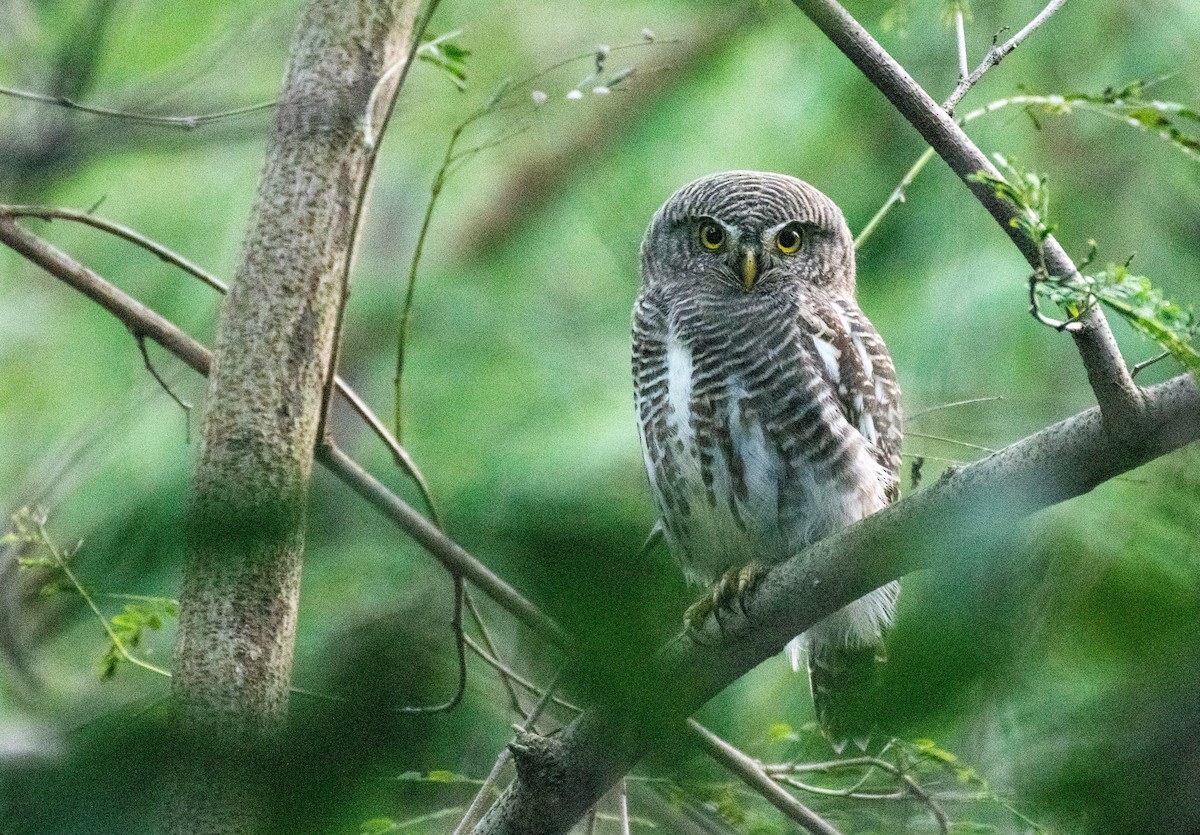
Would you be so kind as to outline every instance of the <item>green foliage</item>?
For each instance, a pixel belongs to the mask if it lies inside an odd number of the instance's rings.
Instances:
[[[1195,160],[1200,161],[1200,140],[1191,131],[1200,130],[1200,112],[1179,102],[1163,101],[1147,97],[1146,91],[1154,82],[1137,79],[1119,88],[1108,87],[1100,93],[1073,93],[1058,95],[1014,97],[1016,103],[1022,104],[1037,126],[1037,114],[1066,115],[1077,109],[1101,114],[1157,136]]]
[[[103,680],[110,680],[115,676],[122,662],[128,662],[128,651],[139,647],[146,630],[156,631],[162,628],[165,621],[178,617],[179,607],[178,600],[146,597],[125,605],[122,612],[109,619],[109,641],[100,658],[100,675]]]
[[[1023,210],[1021,214],[1011,220],[1010,225],[1021,230],[1039,246],[1054,232],[1054,227],[1045,220],[1049,215],[1049,194],[1046,177],[1035,172],[1021,170],[1001,154],[997,153],[992,156],[1000,175],[981,170],[967,179],[990,186],[998,197],[1014,204]]]
[[[1052,278],[1039,281],[1037,287],[1038,296],[1058,305],[1073,318],[1081,314],[1086,307],[1096,301],[1118,314],[1135,329],[1158,344],[1177,361],[1191,372],[1200,374],[1200,353],[1193,344],[1199,324],[1193,311],[1165,297],[1146,277],[1133,274],[1127,264],[1111,265],[1097,274],[1083,274],[1080,281],[1070,282]]]
[[[1091,305],[1098,302],[1119,315],[1136,330],[1156,342],[1183,366],[1194,373],[1200,373],[1200,355],[1193,343],[1198,327],[1196,317],[1190,309],[1168,298],[1145,277],[1130,273],[1128,263],[1120,265],[1111,264],[1102,272],[1068,277],[1050,276],[1042,266],[1031,278],[1033,312],[1041,318],[1038,309],[1038,300],[1050,301],[1066,312],[1070,321],[1076,319]],[[998,153],[994,158],[1002,177],[984,171],[971,176],[971,180],[989,185],[998,197],[1009,201],[1023,210],[1011,222],[1040,247],[1055,229],[1047,220],[1050,203],[1046,177],[1022,170]]]
[[[0,538],[0,544],[18,545],[21,552],[17,558],[18,568],[23,571],[41,570],[46,578],[39,588],[39,595],[44,597],[77,590],[66,573],[66,566],[82,544],[78,542],[70,548],[62,548],[51,540],[45,529],[48,514],[44,509],[25,506],[13,513],[10,518],[13,527]]]
[[[95,595],[84,586],[69,566],[69,562],[82,544],[78,542],[71,549],[65,549],[55,543],[46,530],[47,512],[42,509],[23,507],[11,516],[12,529],[0,539],[0,544],[18,545],[28,552],[17,557],[21,570],[40,570],[48,573],[48,578],[39,589],[43,597],[66,591],[77,594],[98,619],[108,639],[99,661],[99,670],[102,680],[112,680],[123,661],[160,674],[164,671],[133,656],[130,650],[139,646],[146,630],[158,631],[166,620],[178,617],[179,603],[173,599],[120,594],[110,594],[105,596],[135,601],[125,605],[124,610],[107,621],[95,601]]]
[[[467,58],[471,55],[471,51],[454,42],[454,39],[462,34],[461,30],[456,30],[423,43],[417,51],[417,57],[422,61],[429,63],[441,70],[460,92],[466,90],[467,75],[465,69]]]

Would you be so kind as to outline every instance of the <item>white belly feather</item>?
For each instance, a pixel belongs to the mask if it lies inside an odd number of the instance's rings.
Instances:
[[[727,571],[753,561],[770,565],[787,559],[811,543],[886,506],[889,477],[862,442],[857,447],[849,490],[803,461],[793,464],[787,485],[782,484],[783,461],[781,451],[765,437],[760,420],[743,421],[738,413],[747,395],[735,379],[723,402],[728,413],[717,417],[729,426],[731,447],[744,463],[745,498],[734,497],[729,465],[721,448],[712,449],[712,504],[701,475],[701,464],[691,412],[693,362],[689,347],[671,333],[666,344],[667,412],[667,441],[675,451],[675,492],[686,497],[690,509],[685,518],[665,527],[669,546],[680,560],[689,581],[710,584]],[[822,621],[806,634],[853,645],[879,644],[883,629],[891,623],[897,589],[885,586]],[[647,468],[658,505],[665,514],[667,506],[647,449]],[[787,652],[794,666],[799,664],[799,642],[793,641]],[[780,515],[780,505],[803,509],[800,513]],[[787,502],[779,502],[779,489],[788,490]]]

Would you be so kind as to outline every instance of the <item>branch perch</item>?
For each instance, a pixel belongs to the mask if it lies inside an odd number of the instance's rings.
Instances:
[[[745,612],[727,615],[719,628],[711,618],[699,634],[681,633],[643,663],[637,685],[585,713],[539,749],[539,765],[529,764],[474,831],[475,835],[549,835],[564,832],[622,776],[659,737],[757,664],[778,654],[792,637],[869,591],[912,571],[962,561],[1011,535],[1012,528],[1036,511],[1085,493],[1109,479],[1200,438],[1200,390],[1191,374],[1145,389],[1145,407],[1132,430],[1144,436],[1145,444],[1133,448],[1115,441],[1104,428],[1099,408],[1095,407],[1049,427],[971,465],[947,472],[937,483],[812,546],[771,571],[745,600]]]

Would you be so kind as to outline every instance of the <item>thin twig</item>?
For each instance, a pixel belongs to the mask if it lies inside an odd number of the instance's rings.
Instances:
[[[507,667],[501,664],[498,651],[489,631],[473,598],[468,591],[465,597],[467,609],[482,639],[488,655],[500,666],[492,666],[499,674],[502,683],[508,694],[511,706],[518,715],[524,717],[526,713],[514,686],[513,680]],[[485,657],[477,645],[473,649],[481,658]],[[469,640],[469,649],[474,642]]]
[[[596,59],[598,72],[603,59],[596,56],[675,41],[643,41],[590,51],[559,61],[514,83],[508,79],[502,82],[487,102],[469,113],[451,132],[440,167],[435,173],[410,262],[396,336],[397,345],[396,368],[393,382],[394,396],[393,433],[397,439],[403,439],[403,379],[411,316],[418,273],[436,206],[445,185],[466,160],[483,151],[509,141],[524,132],[527,128],[520,128],[491,139],[462,151],[456,150],[466,130],[488,115],[514,107],[517,102],[507,101],[515,91],[522,91],[534,82],[555,70],[587,58]]]
[[[761,763],[745,754],[693,719],[687,719],[687,725],[709,754],[720,763],[740,778],[786,816],[814,835],[841,835],[838,830],[778,785],[764,769]]]
[[[939,442],[947,443],[967,448],[976,450],[990,454],[994,454],[996,450],[988,447],[970,443],[950,438],[905,430],[905,437],[914,437]]]
[[[481,788],[477,793],[451,835],[465,835],[475,824],[483,813],[485,804],[488,799],[488,794],[492,792],[498,780],[500,772],[512,759],[512,752],[505,746],[497,757],[492,768],[486,777]]]
[[[994,402],[1004,400],[1004,396],[985,396],[983,397],[971,398],[937,405],[926,408],[905,416],[906,421],[911,421],[932,413],[953,408],[980,403]]]
[[[418,46],[441,0],[427,0],[423,10],[419,11],[410,35],[411,40],[397,71],[395,66],[387,69],[376,82],[369,96],[369,111],[363,113],[364,122],[369,122],[373,116],[380,96],[384,95],[385,108],[377,130],[365,139],[365,183],[370,184],[379,149],[391,120],[400,90],[416,57]],[[325,437],[336,381],[336,373],[340,363],[341,331],[345,318],[345,306],[349,297],[348,286],[353,257],[344,259],[340,280],[343,290],[341,294],[341,307],[334,321],[335,332],[329,374],[323,385],[317,435],[319,439]],[[349,233],[347,252],[353,255],[364,215],[369,188],[363,188],[357,191]],[[389,91],[386,86],[393,75],[396,80]]]
[[[454,612],[451,625],[455,639],[458,668],[458,678],[456,690],[446,702],[429,706],[403,706],[396,708],[395,712],[406,714],[432,714],[448,712],[457,707],[464,695],[467,686],[466,637],[462,622],[462,615],[464,603],[464,585],[462,576],[454,573]]]
[[[982,77],[990,69],[999,63],[1028,37],[1039,28],[1060,8],[1065,4],[1066,0],[1051,0],[1035,18],[1009,40],[1000,45],[992,47],[978,66],[969,75],[963,72],[958,84],[942,106],[947,112],[951,113],[964,96]],[[965,52],[961,55],[962,67],[966,67]]]
[[[145,343],[145,335],[135,331],[134,335],[146,369],[173,401],[183,410],[185,418],[185,438],[187,443],[191,443],[191,412],[193,408],[192,404],[181,399],[158,373],[151,361]]]
[[[1023,210],[978,177],[982,171],[992,178],[1002,177],[997,169],[954,120],[836,0],[792,0],[820,30],[839,48],[949,165],[993,217],[1034,270],[1042,270],[1059,280],[1080,281],[1074,262],[1054,237],[1048,234],[1035,240],[1021,224]],[[1140,424],[1146,405],[1145,396],[1133,381],[1104,315],[1098,307],[1092,307],[1082,316],[1080,329],[1071,332],[1090,383],[1103,414],[1106,428],[1125,444],[1138,444],[1139,438],[1124,434]]]
[[[1146,368],[1170,356],[1170,351],[1165,351],[1155,356],[1137,363],[1131,368],[1131,376],[1135,376]]]
[[[278,102],[274,100],[213,113],[181,116],[163,116],[85,105],[64,96],[49,95],[0,86],[0,94],[21,99],[54,105],[90,114],[117,118],[138,123],[190,130],[212,122],[249,114],[273,108]]]
[[[162,260],[197,278],[210,287],[223,294],[227,293],[228,286],[214,275],[170,249],[131,228],[88,212],[64,208],[23,205],[0,205],[0,215],[11,217],[31,217],[51,221],[57,219],[67,220],[87,225],[127,241],[153,254]]]
[[[141,659],[132,654],[114,630],[91,596],[69,567],[67,558],[50,538],[45,528],[44,517],[35,520],[41,541],[53,558],[57,567],[70,582],[75,592],[81,597],[100,623],[102,628],[122,658],[129,663],[146,670],[165,677],[171,677],[171,672]]]
[[[631,835],[628,801],[628,790],[626,778],[622,778],[620,782],[618,801],[619,817],[621,829],[621,835]]]
[[[518,592],[458,545],[426,518],[389,490],[334,444],[326,443],[319,447],[317,457],[336,476],[354,490],[452,572],[461,574],[542,638],[555,646],[566,648],[573,643],[567,633]],[[13,219],[0,215],[0,241],[30,261],[92,300],[131,329],[145,334],[201,374],[208,375],[213,356],[208,349],[176,325],[119,289],[96,273],[43,239],[16,224]]]
[[[949,832],[950,822],[945,812],[929,793],[909,774],[888,760],[878,757],[862,756],[852,758],[808,764],[763,765],[764,772],[776,779],[784,780],[795,787],[815,794],[834,795],[866,800],[888,800],[899,799],[893,794],[869,793],[860,792],[863,781],[847,789],[830,789],[805,783],[786,776],[791,773],[841,770],[864,767],[868,769],[864,781],[872,769],[878,769],[889,773],[902,783],[909,793],[925,805],[943,833]]]
[[[466,640],[467,647],[473,651],[479,658],[509,680],[533,695],[540,697],[545,696],[545,690],[522,676],[467,635]],[[552,702],[557,705],[577,714],[582,712],[582,708],[558,696],[552,696]],[[522,710],[522,717],[526,715]]]
[[[462,574],[538,635],[555,646],[568,647],[573,643],[565,631],[506,582],[472,556],[424,517],[390,491],[336,445],[328,442],[318,447],[317,458],[349,487],[395,523],[448,569]]]
[[[961,5],[955,7],[955,25],[957,46],[958,50],[959,72],[960,84],[965,83],[969,76],[970,70],[968,60],[964,23],[964,17]]]
[[[0,217],[32,217],[47,220],[61,219],[84,224],[127,241],[145,250],[194,277],[223,295],[228,294],[228,285],[213,274],[171,249],[131,228],[88,212],[64,208],[18,205],[0,205]],[[440,514],[425,476],[410,455],[391,434],[386,426],[357,393],[341,376],[334,376],[335,388],[390,451],[396,463],[415,484],[430,516],[439,527],[443,527]]]
[[[861,248],[863,244],[875,230],[894,205],[905,200],[905,192],[921,171],[935,155],[933,147],[926,149],[910,168],[885,202],[860,232],[853,242],[856,250]]]

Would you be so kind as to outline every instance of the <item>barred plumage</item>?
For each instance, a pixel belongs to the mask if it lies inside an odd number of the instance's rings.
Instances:
[[[633,315],[633,370],[637,410],[648,474],[667,542],[692,581],[709,582],[748,563],[779,563],[809,544],[883,507],[897,496],[901,418],[895,374],[885,344],[854,301],[854,248],[842,214],[828,198],[804,182],[779,174],[729,172],[700,179],[677,191],[653,217],[642,247],[643,282]],[[891,621],[899,585],[891,583],[818,623],[805,634],[813,692],[821,725],[835,742],[845,737],[839,714],[881,651],[884,631]]]

